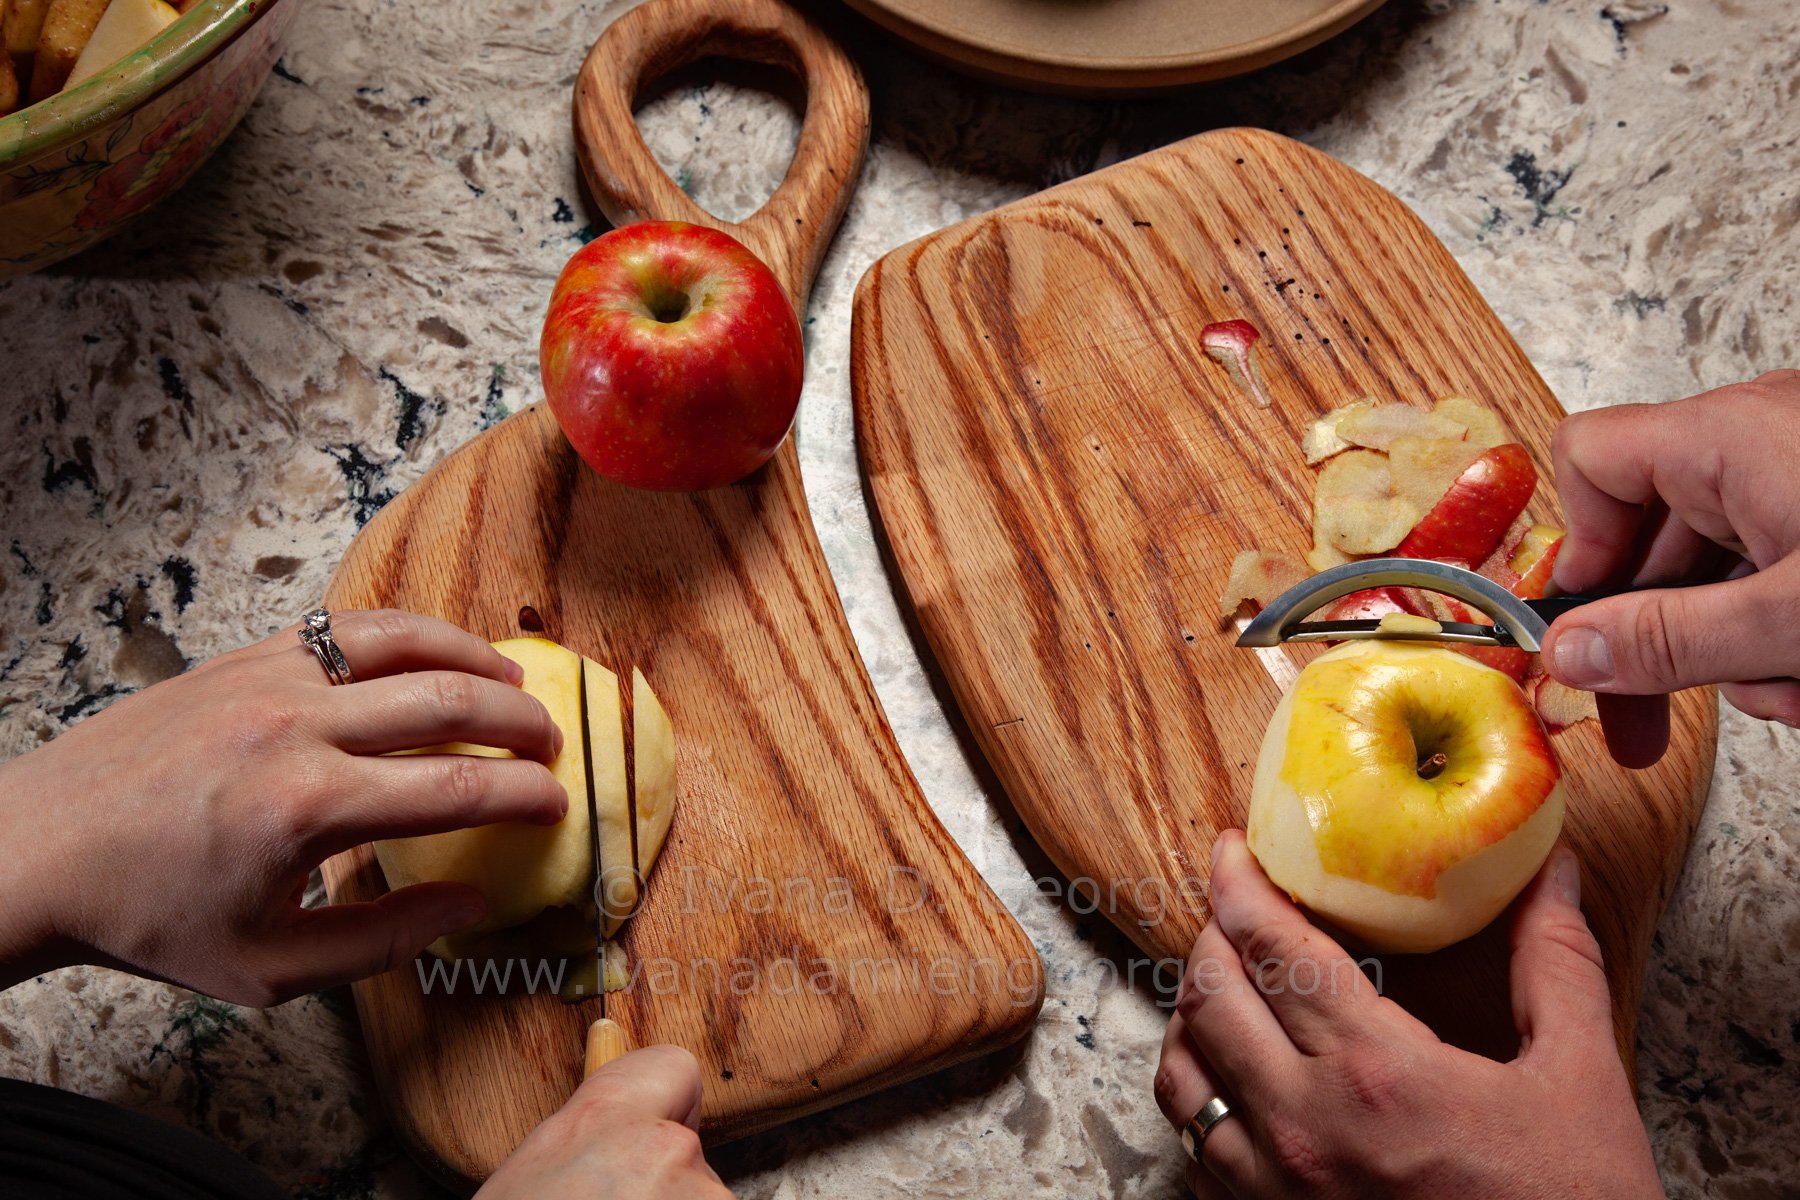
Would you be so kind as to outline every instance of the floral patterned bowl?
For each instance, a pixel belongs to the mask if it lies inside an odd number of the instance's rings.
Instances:
[[[276,62],[284,36],[298,5],[292,0],[202,0],[148,44],[82,84],[0,120],[0,279],[35,270],[79,251],[108,236],[182,184],[236,126]]]

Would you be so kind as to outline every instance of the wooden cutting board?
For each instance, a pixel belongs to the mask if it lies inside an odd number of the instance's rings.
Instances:
[[[679,805],[669,842],[622,944],[641,974],[608,1008],[637,1045],[673,1041],[697,1055],[704,1075],[703,1132],[715,1140],[755,1130],[993,1050],[1024,1035],[1042,1002],[1042,968],[1034,948],[934,817],[896,745],[851,637],[811,523],[791,440],[768,466],[741,485],[696,495],[641,493],[609,484],[582,464],[543,405],[481,434],[388,505],[353,542],[325,597],[333,609],[394,606],[437,615],[492,640],[522,633],[521,609],[535,609],[550,637],[621,671],[640,666],[662,695],[679,736]],[[610,217],[676,217],[726,229],[763,256],[803,312],[806,291],[846,202],[867,142],[867,94],[853,64],[810,22],[772,0],[654,0],[611,25],[590,56],[577,86],[576,127],[587,179]],[[408,968],[357,984],[353,993],[378,1082],[404,1142],[453,1186],[485,1177],[538,1122],[562,1105],[581,1080],[583,1037],[598,1005],[565,1006],[552,995],[423,993],[419,974]],[[720,50],[783,67],[803,78],[811,95],[793,167],[764,210],[737,226],[704,214],[658,168],[631,121],[631,99],[660,73]],[[371,899],[385,884],[367,846],[327,862],[324,875],[335,902]]]
[[[1320,413],[1363,394],[1420,403],[1463,392],[1499,411],[1544,468],[1561,407],[1445,249],[1399,200],[1335,160],[1275,134],[1233,128],[1190,138],[936,233],[886,255],[865,274],[856,299],[852,369],[859,445],[889,552],[968,726],[1023,820],[1055,863],[1148,955],[1183,959],[1208,913],[1196,896],[1218,831],[1242,826],[1260,738],[1285,682],[1318,649],[1239,650],[1216,608],[1234,553],[1249,546],[1300,553],[1308,546],[1313,475],[1299,452],[1301,430]],[[1585,906],[1608,962],[1620,1048],[1629,1057],[1648,944],[1693,832],[1711,779],[1717,717],[1710,690],[1676,697],[1672,749],[1655,769],[1634,773],[1611,764],[1594,721],[1556,736],[1572,795],[1564,837],[1584,862]],[[1505,1056],[1515,1044],[1506,1007],[1504,932],[1497,929],[1438,955],[1384,961],[1386,990],[1458,1043]],[[1254,407],[1199,346],[1206,322],[1245,317],[1265,335],[1262,360],[1273,407]],[[1533,508],[1540,520],[1556,517],[1547,486]]]

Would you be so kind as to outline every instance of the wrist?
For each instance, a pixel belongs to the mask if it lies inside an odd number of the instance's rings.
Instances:
[[[49,835],[43,815],[43,797],[30,781],[29,754],[0,764],[0,846],[9,847],[9,853],[0,856],[0,991],[46,971],[84,961],[83,947],[62,925],[57,896],[70,864],[60,838]]]

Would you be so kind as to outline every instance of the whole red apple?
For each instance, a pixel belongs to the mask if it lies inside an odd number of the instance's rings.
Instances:
[[[691,491],[722,486],[745,477],[773,455],[792,425],[802,385],[803,351],[799,322],[783,289],[767,266],[742,244],[723,232],[683,222],[645,221],[617,228],[583,247],[566,264],[554,288],[540,341],[541,372],[549,405],[572,445],[587,463],[610,480],[642,489]]]

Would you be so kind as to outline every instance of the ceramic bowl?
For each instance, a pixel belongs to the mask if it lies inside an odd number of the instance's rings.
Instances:
[[[0,120],[0,279],[41,268],[99,242],[179,187],[217,147],[241,119],[279,57],[283,37],[298,7],[296,0],[202,0],[149,43],[82,84]]]

